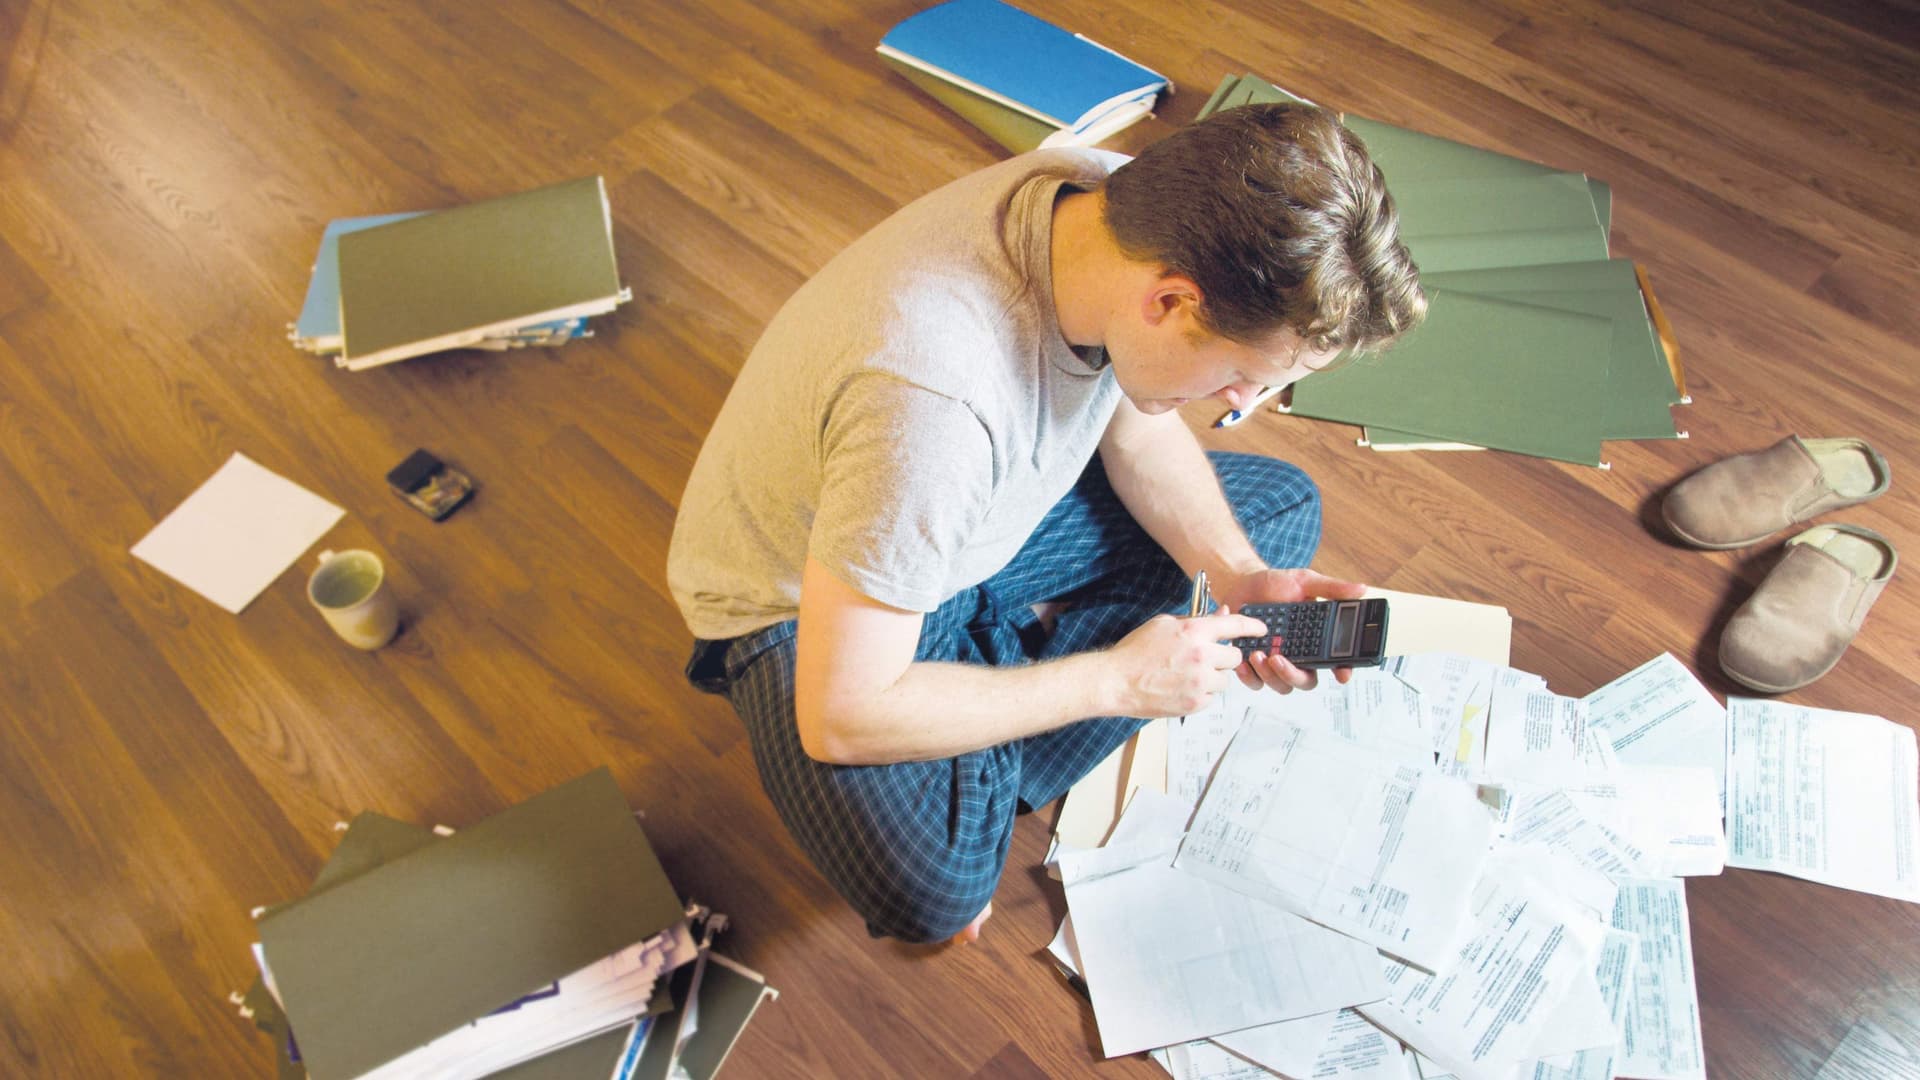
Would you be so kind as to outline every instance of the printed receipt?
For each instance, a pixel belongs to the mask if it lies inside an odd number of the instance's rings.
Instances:
[[[1725,790],[1725,763],[1726,711],[1680,661],[1666,652],[1586,696],[1589,725],[1606,736],[1622,765],[1705,766],[1713,771],[1717,796]]]
[[[1621,1042],[1612,1067],[1618,1075],[1655,1080],[1704,1080],[1706,1075],[1690,931],[1683,879],[1620,879],[1612,926],[1639,936],[1639,951]]]
[[[1838,887],[1920,902],[1920,795],[1916,794],[1917,749],[1914,731],[1880,717],[1737,697],[1729,700],[1727,829],[1729,866],[1775,871]]]

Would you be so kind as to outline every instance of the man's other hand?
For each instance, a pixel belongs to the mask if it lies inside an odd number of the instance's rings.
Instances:
[[[1224,606],[1237,610],[1248,604],[1309,601],[1319,599],[1359,599],[1366,591],[1366,585],[1333,578],[1309,569],[1274,569],[1268,568],[1222,580],[1213,592]],[[1317,684],[1317,672],[1299,668],[1279,655],[1255,654],[1253,658],[1237,667],[1236,673],[1247,687],[1257,689],[1263,685],[1282,693],[1297,689],[1313,689]],[[1333,671],[1335,678],[1344,685],[1351,678],[1352,668],[1338,668]]]
[[[1120,684],[1116,714],[1152,718],[1188,715],[1205,707],[1212,695],[1225,688],[1229,676],[1240,663],[1240,651],[1223,639],[1261,634],[1265,627],[1257,619],[1224,612],[1189,619],[1160,614],[1130,633],[1108,652]]]

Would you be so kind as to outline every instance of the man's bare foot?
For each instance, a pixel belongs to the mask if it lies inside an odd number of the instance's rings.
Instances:
[[[966,944],[974,942],[979,938],[982,926],[992,913],[992,905],[990,901],[970,924],[954,936],[950,941],[955,944]]]
[[[1049,634],[1053,633],[1059,613],[1065,610],[1067,606],[1066,602],[1056,600],[1036,603],[1030,606],[1043,630]]]

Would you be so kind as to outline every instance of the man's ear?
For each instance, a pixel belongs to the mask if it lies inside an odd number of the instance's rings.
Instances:
[[[1142,315],[1147,324],[1156,326],[1183,311],[1190,318],[1196,318],[1202,295],[1200,288],[1192,279],[1184,275],[1168,272],[1156,279],[1142,299]]]

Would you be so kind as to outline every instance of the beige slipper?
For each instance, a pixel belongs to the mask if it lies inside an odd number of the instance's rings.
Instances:
[[[1739,683],[1762,692],[1779,693],[1804,687],[1832,669],[1846,651],[1869,610],[1890,579],[1897,563],[1897,553],[1886,537],[1857,526],[1834,524],[1811,528],[1787,541],[1786,553],[1753,594],[1732,616],[1721,636],[1718,659],[1725,674]]]
[[[1829,511],[1862,503],[1887,491],[1891,475],[1885,458],[1860,438],[1801,439],[1791,435],[1767,449],[1732,456],[1697,471],[1676,485],[1663,500],[1662,514],[1673,535],[1694,546],[1718,550],[1747,546],[1785,527]]]

